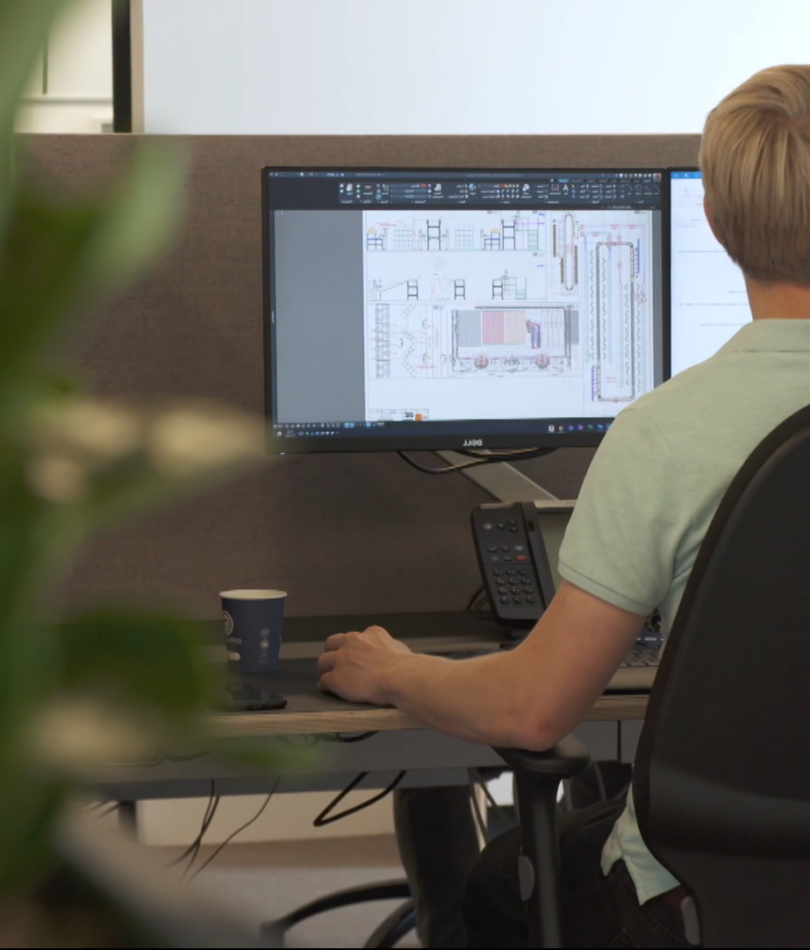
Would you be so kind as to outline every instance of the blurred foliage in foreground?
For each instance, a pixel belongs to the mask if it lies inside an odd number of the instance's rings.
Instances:
[[[99,401],[79,392],[49,361],[55,339],[81,311],[128,281],[169,244],[177,217],[183,177],[183,158],[162,149],[139,147],[126,175],[91,198],[64,200],[44,196],[14,163],[13,124],[18,103],[54,21],[74,0],[0,0],[0,893],[40,880],[49,870],[53,825],[71,781],[104,763],[133,761],[202,740],[201,713],[212,693],[207,670],[194,647],[195,634],[184,621],[157,613],[102,610],[64,620],[53,609],[59,584],[79,543],[98,528],[263,461],[263,423],[222,407],[197,403],[147,408]]]

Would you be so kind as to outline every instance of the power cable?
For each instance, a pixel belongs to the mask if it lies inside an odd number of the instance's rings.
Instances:
[[[197,870],[192,876],[190,880],[194,880],[205,868],[209,866],[228,844],[239,834],[257,821],[263,813],[269,804],[282,779],[278,778],[266,798],[264,802],[252,818],[237,829],[222,842],[213,853]]]
[[[327,805],[313,821],[313,827],[322,827],[347,817],[373,805],[387,796],[398,786],[408,771],[400,771],[395,778],[386,788],[376,795],[357,805],[347,809],[335,815],[330,814],[335,807],[368,776],[369,772],[361,772]]]

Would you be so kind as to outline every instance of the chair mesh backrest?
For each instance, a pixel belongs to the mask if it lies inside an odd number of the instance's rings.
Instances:
[[[810,410],[808,406],[784,422],[757,447],[731,484],[718,509],[698,555],[671,632],[650,701],[635,766],[634,793],[641,832],[652,852],[675,872],[672,855],[693,848],[709,853],[810,857]]]

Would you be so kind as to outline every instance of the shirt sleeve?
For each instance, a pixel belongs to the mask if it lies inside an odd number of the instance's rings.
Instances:
[[[617,607],[641,615],[647,615],[662,602],[673,580],[675,559],[683,529],[681,513],[685,508],[678,486],[677,460],[662,432],[644,411],[629,406],[618,416],[597,452],[586,476],[560,550],[559,574],[572,584]]]

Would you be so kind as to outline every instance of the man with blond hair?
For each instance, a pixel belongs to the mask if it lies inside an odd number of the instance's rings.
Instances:
[[[670,629],[695,558],[716,509],[731,480],[760,441],[782,421],[810,402],[810,65],[776,67],[759,72],[723,99],[707,118],[701,149],[707,215],[715,235],[744,274],[753,317],[714,357],[682,373],[623,411],[600,447],[588,472],[560,553],[561,585],[551,605],[526,640],[512,652],[463,662],[413,654],[380,628],[330,637],[320,661],[320,685],[352,700],[396,705],[438,729],[471,741],[543,751],[581,722],[635,640],[647,615],[658,606],[665,630]],[[565,945],[581,947],[686,947],[679,906],[684,890],[650,853],[639,834],[631,793],[626,801],[610,801],[572,813],[561,833]],[[468,883],[464,912],[469,947],[525,947],[528,935],[517,880],[518,833],[513,831],[488,844]]]

